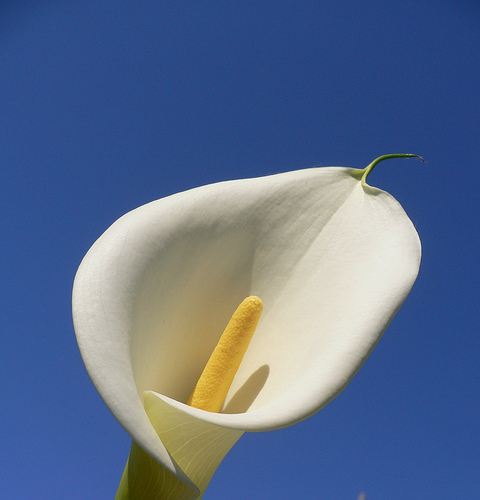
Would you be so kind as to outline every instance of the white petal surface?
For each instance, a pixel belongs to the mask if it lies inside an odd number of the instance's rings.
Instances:
[[[268,430],[292,424],[318,411],[342,390],[364,362],[410,291],[418,272],[421,251],[417,233],[399,203],[387,193],[361,184],[359,170],[330,167],[304,170],[269,177],[221,183],[184,192],[151,203],[129,213],[112,225],[91,248],[80,266],[74,285],[73,306],[75,329],[87,370],[106,403],[135,441],[164,466],[189,482],[174,459],[175,450],[167,451],[144,410],[141,394],[151,390],[175,409],[208,424],[244,431]],[[220,335],[238,304],[248,295],[258,295],[264,302],[264,313],[225,402],[223,413],[213,414],[184,405]]]

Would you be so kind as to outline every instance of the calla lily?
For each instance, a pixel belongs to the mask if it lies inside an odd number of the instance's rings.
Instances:
[[[390,194],[365,184],[370,170],[382,159],[417,155],[385,155],[363,170],[339,167],[312,168],[260,178],[224,182],[197,188],[149,203],[121,217],[94,244],[81,263],[75,279],[73,294],[73,316],[78,343],[89,375],[106,404],[133,439],[129,460],[116,498],[196,499],[202,496],[217,466],[243,433],[277,429],[301,421],[321,409],[344,389],[374,348],[411,289],[419,270],[421,247],[417,231],[399,203]],[[219,414],[188,406],[186,402],[233,311],[245,297],[255,294],[263,300],[264,312]]]

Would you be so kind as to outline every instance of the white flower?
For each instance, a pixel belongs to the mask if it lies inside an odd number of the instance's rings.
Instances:
[[[418,273],[421,251],[418,234],[399,203],[388,193],[366,185],[364,181],[375,162],[366,170],[332,167],[308,169],[261,178],[223,182],[187,191],[147,204],[123,216],[100,237],[82,261],[75,280],[73,295],[73,316],[78,343],[89,374],[102,398],[133,439],[129,477],[125,473],[117,498],[139,498],[131,491],[147,491],[145,498],[193,499],[201,497],[216,467],[244,431],[265,431],[291,425],[317,412],[343,390],[367,358],[410,291]],[[263,299],[264,313],[220,413],[210,413],[185,404],[236,305],[251,294]]]

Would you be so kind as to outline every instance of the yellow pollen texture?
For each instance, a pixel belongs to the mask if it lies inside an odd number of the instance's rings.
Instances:
[[[261,299],[255,296],[250,296],[243,300],[234,313],[204,369],[188,401],[190,406],[212,412],[219,412],[255,330],[263,310],[263,305]]]

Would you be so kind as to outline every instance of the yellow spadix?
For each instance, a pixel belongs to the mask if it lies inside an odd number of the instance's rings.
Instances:
[[[243,300],[234,313],[205,367],[188,401],[190,406],[212,412],[219,412],[253,335],[263,310],[263,305],[261,299],[255,296],[250,296]]]

